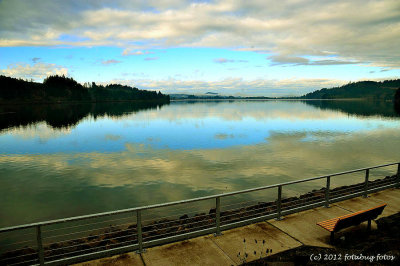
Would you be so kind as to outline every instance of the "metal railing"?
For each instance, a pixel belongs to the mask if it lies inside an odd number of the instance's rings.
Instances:
[[[321,206],[328,207],[332,203],[359,196],[366,197],[370,193],[393,187],[400,187],[400,162],[397,162],[300,180],[209,196],[160,204],[55,220],[9,227],[0,229],[0,247],[0,264],[13,265],[30,264],[51,265],[73,263],[134,251],[141,253],[148,247],[212,233],[219,236],[223,230],[274,218],[280,221],[284,215]],[[277,189],[276,200],[267,202],[254,200],[223,206],[232,208],[222,210],[221,199],[230,199],[235,196],[263,191]],[[324,187],[299,197],[283,198],[283,190],[286,186],[323,179],[327,180]],[[331,181],[333,177],[351,174],[365,171],[365,178],[364,182],[339,187],[331,189]],[[373,181],[369,180],[370,170],[397,165],[397,171],[395,175]],[[146,219],[143,215],[152,211],[162,212],[162,210],[174,206],[183,206],[185,207],[168,211],[170,216],[159,218]],[[193,209],[191,204],[211,202],[212,209],[204,213],[194,212],[191,218],[188,214]],[[17,241],[18,237],[23,241]],[[11,234],[22,234],[17,236]],[[186,214],[179,217],[182,213]]]

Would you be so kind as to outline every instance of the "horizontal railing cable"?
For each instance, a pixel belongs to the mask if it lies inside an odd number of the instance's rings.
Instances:
[[[51,232],[56,231],[69,229],[74,228],[87,226],[92,225],[104,223],[108,223],[110,222],[123,220],[128,219],[133,220],[135,219],[134,215],[133,217],[128,217],[116,219],[109,220],[97,222],[85,224],[78,225],[65,227],[52,229],[46,230],[43,233]],[[119,223],[118,226],[120,225]]]
[[[60,237],[65,236],[80,234],[88,232],[98,231],[104,229],[110,229],[110,226],[106,227],[97,229],[93,229],[89,230],[81,231],[70,233],[63,234],[51,236],[43,237],[43,239],[48,239]],[[127,229],[120,229],[122,230],[117,229],[116,228],[114,232],[107,232],[100,234],[100,235],[104,235],[116,233],[120,232],[125,231],[133,230],[133,228]],[[99,236],[99,235],[88,235],[88,237],[94,237]]]
[[[28,265],[32,262],[33,262],[37,263],[38,261],[37,259],[33,259],[33,260],[26,261],[14,263],[12,264],[7,264],[7,266],[22,265]]]
[[[91,241],[74,245],[72,245],[56,248],[52,248],[51,251],[55,251],[64,249],[72,249],[72,248],[81,246],[94,244],[97,243],[106,242],[111,240],[115,240],[123,238],[131,237],[133,236],[125,235],[127,236],[123,236],[117,237],[104,239],[93,241]],[[97,246],[95,247],[102,248],[100,247],[104,247],[107,245],[103,245],[101,246]],[[63,241],[59,242],[52,243],[55,244],[63,243]],[[86,250],[87,249],[82,249],[82,251]],[[128,240],[131,241],[135,241],[133,240]]]
[[[25,254],[17,256],[6,258],[3,259],[2,257],[0,260],[0,261],[13,260],[24,257],[29,256],[36,255],[36,252],[32,252],[34,253]]]

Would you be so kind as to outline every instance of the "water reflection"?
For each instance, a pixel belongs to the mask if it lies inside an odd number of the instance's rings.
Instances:
[[[317,107],[323,110],[336,110],[341,111],[347,113],[351,115],[364,116],[371,116],[394,117],[398,117],[400,114],[394,107],[390,102],[380,101],[356,100],[347,100],[337,101],[333,100],[319,101],[310,100],[312,101],[303,101],[307,104],[312,106]]]
[[[146,106],[147,110],[124,104],[118,104],[107,110],[107,105],[91,106],[89,115],[81,120],[73,127],[56,129],[46,123],[34,123],[22,128],[16,127],[3,130],[1,137],[4,142],[1,153],[35,154],[61,152],[116,152],[125,150],[127,143],[150,145],[157,149],[181,149],[185,150],[200,149],[225,148],[237,145],[253,145],[270,141],[271,134],[277,133],[298,133],[305,134],[302,141],[312,140],[321,132],[330,136],[336,134],[349,134],[360,131],[369,131],[381,128],[392,128],[398,126],[398,120],[394,117],[366,116],[350,116],[343,112],[321,110],[303,102],[295,101],[239,101],[235,102],[198,102],[191,104],[183,102],[178,102],[158,108]],[[73,113],[71,110],[63,113]]]
[[[384,163],[398,161],[400,157],[400,120],[393,116],[356,116],[337,110],[320,109],[304,102],[219,102],[175,103],[159,108],[142,109],[136,112],[122,105],[112,112],[103,107],[90,106],[91,113],[72,127],[55,128],[44,122],[35,123],[29,126],[4,129],[0,135],[0,195],[0,226],[4,226],[163,202],[214,194],[288,181]],[[371,179],[395,172],[394,167],[383,171],[371,171]],[[312,183],[294,187],[292,192],[320,188],[320,184],[314,188]],[[346,177],[337,181],[335,185],[346,184]]]
[[[111,103],[87,103],[65,104],[32,104],[10,105],[0,105],[0,130],[12,127],[27,126],[37,123],[44,122],[48,125],[54,128],[67,128],[77,125],[80,121],[86,117],[91,116],[94,118],[107,116],[118,117],[128,113],[134,113],[145,110],[161,108],[163,104],[150,102],[113,102]]]

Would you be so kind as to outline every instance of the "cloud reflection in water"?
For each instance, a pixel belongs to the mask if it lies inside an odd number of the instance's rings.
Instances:
[[[400,157],[400,141],[399,120],[395,118],[349,116],[342,112],[316,109],[302,103],[280,102],[237,102],[225,103],[172,104],[159,110],[154,109],[118,117],[100,117],[96,119],[87,118],[64,132],[52,131],[41,123],[36,128],[20,127],[4,131],[0,137],[2,148],[0,159],[0,186],[3,199],[0,203],[0,226],[10,225],[55,218],[184,199],[300,179],[384,163],[398,161]],[[288,193],[300,190],[309,190],[322,187],[319,183],[310,183],[291,188],[283,192]],[[371,177],[383,175],[390,172],[372,172]],[[336,185],[345,184],[344,178],[337,181]]]

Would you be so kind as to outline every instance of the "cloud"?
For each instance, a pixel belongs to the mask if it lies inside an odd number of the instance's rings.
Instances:
[[[222,58],[217,58],[213,60],[216,63],[222,64],[227,63],[232,63],[237,62],[242,63],[249,62],[246,60],[237,60]]]
[[[114,59],[112,59],[108,60],[102,61],[102,64],[105,65],[117,64],[122,62],[123,61],[119,61]]]
[[[142,55],[145,54],[141,51],[130,51],[129,49],[125,49],[122,53],[123,56],[134,55]]]
[[[359,62],[348,61],[336,60],[317,60],[319,61],[314,61],[309,63],[309,65],[340,65],[355,64],[359,64]]]
[[[309,60],[305,58],[301,57],[292,56],[276,55],[275,56],[271,56],[267,58],[270,59],[273,64],[273,65],[288,64],[297,64],[295,65],[308,64],[309,62]]]
[[[39,80],[51,75],[63,75],[68,76],[68,69],[62,66],[54,64],[39,62],[40,63],[35,63],[31,65],[30,64],[20,63],[11,64],[5,69],[0,69],[0,73],[7,76],[19,78]]]
[[[154,53],[150,51],[146,51],[136,50],[129,48],[127,48],[123,50],[122,54],[123,56],[136,55],[143,55],[152,54]]]
[[[157,57],[147,57],[143,60],[147,61],[151,61],[160,59]]]
[[[273,66],[274,65],[314,65],[318,66],[325,65],[335,65],[354,64],[358,64],[359,62],[350,61],[338,60],[327,59],[321,60],[310,60],[306,58],[302,57],[295,56],[275,55],[276,56],[271,56],[266,59],[272,60],[271,61]]]
[[[222,64],[224,63],[231,62],[235,62],[235,60],[228,59],[222,58],[219,58],[212,60],[216,63]]]
[[[342,0],[324,1],[286,1],[260,0],[238,1],[230,0],[194,2],[180,0],[156,1],[114,1],[112,6],[106,0],[70,1],[0,1],[0,10],[1,46],[46,46],[63,45],[96,46],[101,45],[125,47],[133,47],[137,50],[174,47],[214,47],[249,50],[271,54],[278,63],[284,59],[302,60],[306,63],[306,57],[313,56],[321,58],[308,64],[315,65],[350,64],[355,62],[375,66],[400,68],[400,56],[398,52],[398,44],[400,36],[400,2],[396,0],[346,1]],[[61,36],[76,36],[73,40]],[[286,62],[286,64],[298,64],[303,62]],[[339,60],[331,58],[336,55]]]

